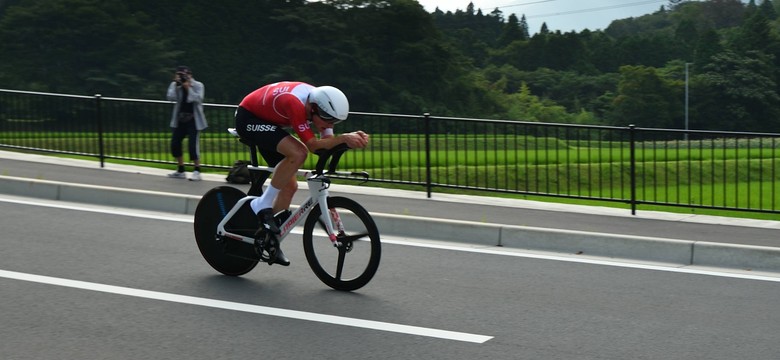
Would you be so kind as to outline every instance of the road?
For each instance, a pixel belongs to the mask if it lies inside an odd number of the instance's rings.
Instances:
[[[653,264],[611,263],[605,260],[545,255],[500,248],[475,248],[467,245],[415,242],[400,238],[384,238],[382,263],[376,277],[365,288],[353,293],[334,292],[318,281],[306,264],[297,234],[285,242],[285,252],[294,263],[289,267],[260,265],[242,278],[220,276],[202,260],[193,239],[191,216],[0,196],[2,239],[0,246],[0,304],[0,351],[5,359],[242,359],[251,358],[300,359],[311,358],[334,359],[776,359],[780,349],[780,312],[776,303],[780,295],[780,278],[726,270],[665,267]]]

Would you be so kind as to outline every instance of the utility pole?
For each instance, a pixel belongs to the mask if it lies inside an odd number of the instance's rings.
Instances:
[[[687,63],[686,61],[685,66],[685,122],[685,131],[684,138],[687,142],[688,139],[689,121],[689,66],[693,63]]]

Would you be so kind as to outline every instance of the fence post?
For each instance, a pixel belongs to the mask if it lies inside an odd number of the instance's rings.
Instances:
[[[637,205],[636,200],[636,155],[635,157],[636,126],[632,124],[628,126],[629,132],[630,154],[630,198],[631,214],[636,216],[636,209]]]
[[[102,94],[95,94],[94,96],[96,101],[95,105],[96,123],[97,124],[98,140],[99,153],[100,167],[104,169],[104,161],[105,157],[104,150],[104,144],[102,122],[102,117],[101,106]]]
[[[431,151],[430,146],[430,113],[424,113],[425,131],[425,143],[426,165],[426,184],[427,198],[431,198],[432,196],[431,166],[431,162],[430,155]]]

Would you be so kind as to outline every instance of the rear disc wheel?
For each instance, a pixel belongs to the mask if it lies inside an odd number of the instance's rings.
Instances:
[[[234,187],[222,186],[208,191],[199,202],[194,215],[194,229],[197,245],[204,259],[216,270],[225,275],[238,276],[245,274],[253,269],[258,263],[257,256],[253,245],[226,238],[220,239],[217,235],[217,226],[237,202],[247,195]],[[229,231],[245,235],[252,234],[257,227],[257,223],[247,203],[231,220],[225,228]]]

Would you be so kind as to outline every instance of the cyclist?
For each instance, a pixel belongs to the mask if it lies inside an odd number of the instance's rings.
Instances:
[[[277,234],[281,232],[274,219],[274,214],[288,209],[294,195],[298,188],[296,174],[309,153],[321,149],[328,149],[345,142],[350,148],[364,148],[369,140],[369,135],[362,131],[334,135],[333,126],[347,119],[349,111],[348,99],[343,92],[333,86],[322,86],[318,87],[302,82],[286,81],[266,85],[248,94],[239,104],[235,117],[236,130],[242,138],[257,146],[260,153],[269,166],[275,167],[274,174],[269,185],[260,197],[250,202],[251,209],[257,214],[260,225],[259,234],[263,229]],[[279,248],[274,262],[286,266],[291,264]],[[315,125],[319,133],[318,138],[310,126]],[[291,128],[297,138],[291,135],[285,128]]]

